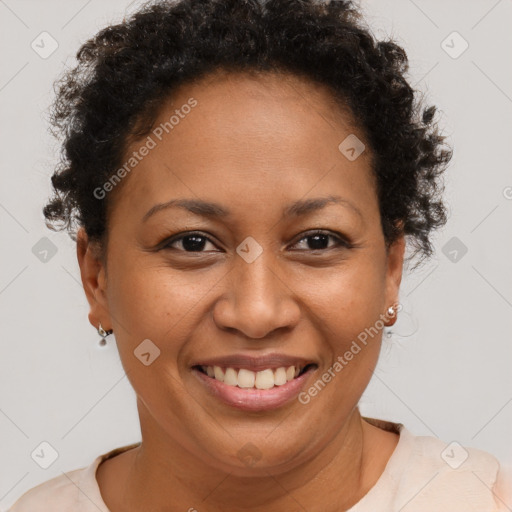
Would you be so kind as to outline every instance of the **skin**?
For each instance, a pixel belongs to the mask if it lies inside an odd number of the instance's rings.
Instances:
[[[351,133],[365,139],[347,111],[337,108],[328,89],[292,75],[267,74],[259,77],[218,72],[177,91],[163,106],[154,127],[166,120],[193,96],[199,104],[141,161],[110,196],[109,239],[104,259],[82,228],[77,238],[77,253],[92,326],[113,329],[122,364],[136,393],[143,445],[105,461],[98,467],[97,478],[105,504],[114,512],[142,510],[273,511],[291,510],[346,511],[375,485],[398,442],[398,436],[369,424],[361,418],[357,405],[377,363],[381,342],[381,331],[306,406],[296,400],[276,410],[243,413],[212,398],[190,369],[196,359],[239,353],[258,355],[275,352],[300,356],[319,364],[309,377],[305,390],[325,373],[365,328],[372,327],[389,306],[398,302],[405,246],[403,236],[387,249],[382,231],[369,147],[354,161],[349,161],[337,147]],[[179,198],[191,198],[217,202],[233,213],[229,216],[211,220],[179,208],[163,209],[143,222],[143,215],[156,204]],[[339,195],[354,207],[333,203],[299,217],[282,218],[283,208],[293,201]],[[208,238],[199,252],[186,252],[181,239],[165,250],[161,242],[193,230]],[[148,338],[162,351],[148,367],[133,355],[135,348]],[[249,264],[235,250],[248,235],[256,240],[264,252]],[[236,455],[249,442],[257,448],[260,459],[251,466]],[[318,228],[331,235],[316,252],[308,232]],[[126,153],[129,157],[146,139],[133,142]],[[338,245],[336,231],[349,240],[350,246]]]

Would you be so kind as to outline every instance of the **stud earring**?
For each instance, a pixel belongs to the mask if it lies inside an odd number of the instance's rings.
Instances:
[[[106,339],[105,339],[108,335],[112,334],[113,330],[105,331],[99,322],[99,326],[97,329],[98,333],[101,337],[101,340],[99,341],[99,345],[102,346],[106,345]]]
[[[388,316],[392,317],[395,316],[395,310],[393,306],[390,306],[387,311]]]

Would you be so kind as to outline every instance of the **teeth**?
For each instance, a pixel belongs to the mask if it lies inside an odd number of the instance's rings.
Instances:
[[[244,388],[250,388],[254,387],[255,381],[255,373],[252,371],[245,369],[240,369],[238,373],[238,386]],[[237,386],[237,383],[233,384]]]
[[[258,389],[269,389],[274,387],[274,372],[270,369],[265,369],[267,370],[260,371],[256,373],[255,386]]]
[[[281,368],[276,369],[274,375],[274,384],[277,385],[281,385],[286,384],[287,381],[286,370],[284,367],[279,367]]]
[[[236,370],[232,368],[227,368],[224,375],[224,379],[223,382],[228,385],[235,386],[237,386],[238,382],[238,376]]]
[[[218,366],[214,366],[214,375],[215,379],[220,381],[223,382],[224,380],[224,371]]]
[[[283,385],[292,380],[298,376],[302,368],[298,366],[280,367],[274,370],[268,369],[256,372],[246,369],[237,370],[231,366],[224,369],[218,366],[201,366],[202,370],[210,377],[214,378],[228,385],[243,388],[270,389],[274,387]]]

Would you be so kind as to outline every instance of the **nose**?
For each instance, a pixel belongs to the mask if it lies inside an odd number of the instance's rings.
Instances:
[[[294,292],[290,287],[292,285],[278,265],[272,264],[271,256],[267,257],[268,251],[264,251],[257,259],[250,263],[246,262],[242,257],[236,257],[235,268],[227,274],[225,284],[225,293],[216,301],[213,311],[213,317],[216,324],[222,330],[237,331],[247,338],[256,339],[267,337],[276,330],[293,328],[298,322],[300,317],[300,306]]]

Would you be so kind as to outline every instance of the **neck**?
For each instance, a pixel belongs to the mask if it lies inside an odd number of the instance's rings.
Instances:
[[[360,499],[377,480],[383,467],[370,458],[369,453],[375,451],[375,436],[371,435],[373,427],[363,420],[356,407],[332,440],[310,460],[284,472],[274,473],[269,469],[258,476],[238,476],[236,468],[231,471],[224,471],[209,465],[163,433],[142,428],[142,445],[126,453],[130,456],[124,460],[124,469],[115,473],[121,493],[113,494],[107,506],[112,510],[164,510],[171,502],[175,510],[206,510],[213,512],[225,510],[245,510],[253,512],[270,512],[293,508],[309,510],[336,511],[348,509]],[[109,496],[105,494],[105,502]]]

